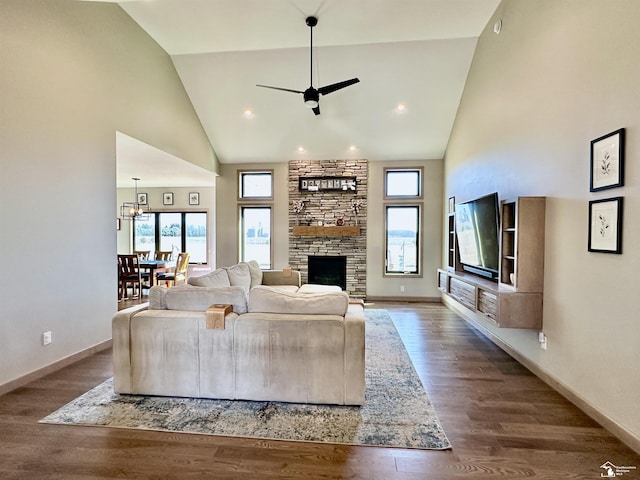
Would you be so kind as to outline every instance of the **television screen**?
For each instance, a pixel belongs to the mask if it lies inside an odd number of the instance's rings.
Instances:
[[[497,278],[499,258],[498,226],[499,222],[498,203],[498,196],[496,192],[492,194],[470,201],[456,205],[455,219],[457,240],[460,260],[465,270],[492,278]]]

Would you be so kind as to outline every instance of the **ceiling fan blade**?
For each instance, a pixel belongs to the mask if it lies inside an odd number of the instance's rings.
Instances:
[[[313,108],[312,111],[313,111],[315,115],[320,115],[320,111],[319,104],[318,106]]]
[[[354,84],[359,82],[359,78],[355,78],[348,80],[318,88],[318,92],[323,95],[325,95],[346,87]]]
[[[266,88],[278,90],[295,93],[304,94],[304,92],[302,91],[284,88],[271,86],[258,84],[255,86]]]

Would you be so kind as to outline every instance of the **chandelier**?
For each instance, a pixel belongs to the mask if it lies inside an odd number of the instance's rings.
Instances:
[[[144,221],[149,219],[149,213],[151,210],[148,204],[146,194],[138,194],[137,183],[140,179],[133,177],[132,179],[135,183],[135,193],[134,202],[123,202],[121,209],[121,218],[131,220],[135,219]]]

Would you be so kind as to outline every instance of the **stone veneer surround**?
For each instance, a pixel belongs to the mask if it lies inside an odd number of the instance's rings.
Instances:
[[[307,281],[308,268],[307,259],[309,255],[345,256],[347,260],[347,293],[354,298],[364,298],[366,294],[366,257],[368,164],[368,160],[340,160],[310,161],[297,160],[289,162],[289,263],[291,267],[301,272],[303,282]],[[320,219],[326,224],[334,224],[339,216],[345,217],[345,225],[355,225],[356,221],[351,205],[352,198],[362,200],[362,207],[358,213],[357,223],[360,227],[360,236],[294,236],[292,231],[295,224],[306,225],[310,220],[315,226]],[[357,189],[355,193],[338,191],[299,192],[299,177],[356,177]],[[306,199],[304,212],[298,216],[293,209],[293,202]]]

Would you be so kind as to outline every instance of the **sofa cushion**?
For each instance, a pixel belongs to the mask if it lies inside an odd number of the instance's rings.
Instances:
[[[251,287],[251,276],[249,266],[245,263],[240,263],[229,267],[225,267],[229,280],[231,286],[239,286],[243,288],[248,295],[248,293]]]
[[[150,302],[149,309],[163,309],[158,307],[164,306],[164,309],[170,310],[199,311],[206,311],[208,307],[214,304],[231,304],[235,313],[241,314],[247,312],[246,296],[242,287],[199,287],[188,285],[179,285],[167,289],[159,286],[155,286],[150,289]]]
[[[301,293],[308,294],[313,293],[334,292],[338,292],[343,290],[338,286],[334,285],[307,284],[303,284],[298,290],[297,293]]]
[[[252,260],[245,263],[249,266],[251,281],[250,287],[252,288],[258,285],[262,285],[263,274],[259,264],[256,260]]]
[[[260,312],[264,313],[307,314],[314,314],[337,315],[344,316],[348,308],[349,302],[349,296],[344,292],[331,292],[300,294],[282,291],[266,286],[257,286],[250,290],[248,305],[248,311],[251,313]]]
[[[226,270],[221,268],[202,276],[196,277],[189,277],[188,282],[191,285],[202,287],[227,287],[231,286],[228,275]]]

